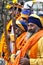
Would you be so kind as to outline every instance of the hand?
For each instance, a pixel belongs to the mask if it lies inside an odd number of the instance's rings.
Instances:
[[[29,59],[27,58],[21,58],[20,61],[20,63],[18,64],[23,65],[30,65]]]
[[[16,55],[14,54],[12,54],[10,58],[11,62],[14,62],[15,58]]]

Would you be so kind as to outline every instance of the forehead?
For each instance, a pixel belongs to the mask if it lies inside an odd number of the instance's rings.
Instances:
[[[32,25],[37,26],[36,24],[29,22],[31,23],[26,24],[28,25]]]

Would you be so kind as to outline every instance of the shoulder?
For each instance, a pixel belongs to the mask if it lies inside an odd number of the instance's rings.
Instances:
[[[38,46],[40,49],[43,48],[43,35],[38,41]]]
[[[38,42],[42,42],[43,40],[43,35],[39,40]]]

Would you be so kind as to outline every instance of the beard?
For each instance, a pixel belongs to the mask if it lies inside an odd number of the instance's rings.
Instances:
[[[22,33],[22,31],[19,31],[19,34],[17,31],[16,36],[17,37],[19,37]]]
[[[31,29],[27,31],[32,35],[29,36],[31,36],[39,31],[39,28],[35,28],[34,30]]]
[[[36,32],[28,31],[27,31],[27,35],[25,39],[26,41]]]

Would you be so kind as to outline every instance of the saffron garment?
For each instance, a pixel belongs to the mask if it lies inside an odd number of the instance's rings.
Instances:
[[[30,36],[30,33],[26,32],[23,32],[16,40],[16,48],[17,52],[16,55],[17,55],[19,51],[20,53],[20,51],[24,45],[24,42],[26,42]],[[14,61],[14,60],[15,59],[11,60]],[[9,65],[11,63],[10,61]]]
[[[4,51],[4,57],[8,62],[9,56],[9,54],[6,42],[4,33],[3,33],[0,45],[0,53],[3,53]]]
[[[43,30],[40,31],[36,33],[31,37],[30,36],[30,40],[29,38],[28,40],[22,48],[20,52],[14,61],[15,62],[11,65],[19,65],[19,61],[22,56],[23,58],[29,49],[29,54],[28,52],[30,59],[30,65],[43,65],[43,43],[42,45],[43,41]],[[39,47],[40,47],[40,48],[39,49]]]
[[[17,50],[23,49],[22,48],[31,35],[32,33],[31,34],[28,32],[23,32],[16,40],[16,44]]]

